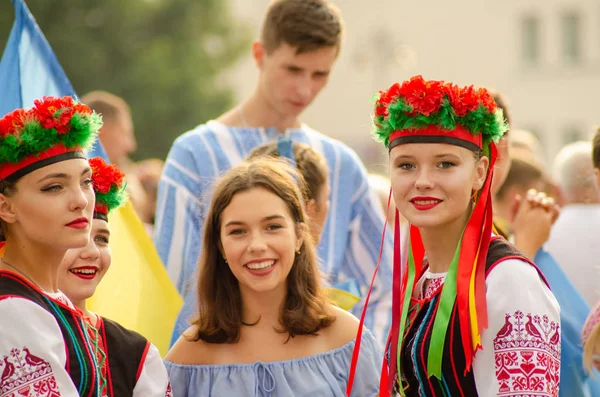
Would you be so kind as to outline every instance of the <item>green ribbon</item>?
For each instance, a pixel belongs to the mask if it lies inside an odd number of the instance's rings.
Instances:
[[[432,331],[428,353],[427,366],[427,372],[429,376],[433,376],[441,380],[442,378],[442,361],[446,336],[457,295],[457,278],[458,266],[460,255],[460,249],[462,245],[462,234],[458,244],[443,285],[440,300],[436,314]]]

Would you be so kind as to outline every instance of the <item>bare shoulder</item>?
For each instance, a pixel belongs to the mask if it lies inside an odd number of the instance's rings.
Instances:
[[[331,311],[336,320],[324,332],[332,349],[340,347],[348,343],[356,338],[357,330],[358,332],[359,320],[354,315],[336,306],[332,306]]]
[[[183,333],[165,356],[165,360],[176,364],[189,365],[196,365],[207,364],[212,356],[212,345],[201,340],[196,341],[192,338],[196,334],[197,328],[196,326],[192,326]]]

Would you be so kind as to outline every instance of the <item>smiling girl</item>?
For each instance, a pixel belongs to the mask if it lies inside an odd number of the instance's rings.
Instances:
[[[462,87],[440,81],[426,81],[419,75],[401,84],[396,83],[379,95],[375,110],[375,134],[389,149],[389,170],[396,209],[411,223],[409,252],[395,251],[393,319],[384,368],[382,396],[389,396],[393,387],[405,396],[520,396],[525,395],[558,396],[560,368],[560,329],[559,306],[541,274],[534,265],[508,242],[492,233],[492,213],[490,189],[497,152],[495,143],[507,128],[500,109],[485,89]],[[395,239],[399,241],[399,230],[396,226]]]
[[[92,350],[98,361],[98,365],[101,370],[100,377],[101,397],[159,397],[172,396],[166,371],[157,348],[142,336],[135,332],[126,329],[117,323],[89,311],[86,306],[86,301],[91,298],[111,264],[111,253],[109,245],[110,235],[108,220],[108,214],[122,205],[126,200],[124,176],[116,166],[106,164],[103,159],[98,157],[89,160],[92,171],[93,186],[96,198],[91,228],[91,238],[86,246],[68,250],[58,270],[58,286],[83,313],[85,329],[91,340]]]
[[[359,321],[350,314],[329,304],[322,287],[313,240],[310,236],[302,200],[303,178],[285,162],[258,158],[235,167],[226,174],[216,187],[206,219],[198,288],[199,314],[193,326],[188,329],[165,357],[175,396],[280,396],[303,395],[343,396]],[[379,359],[377,344],[370,332],[365,330],[362,341],[363,351],[358,364],[360,369],[355,396],[376,396]]]
[[[5,250],[0,262],[0,396],[99,396],[100,378],[97,369],[97,358],[92,354],[90,341],[86,334],[81,314],[58,288],[58,268],[67,250],[84,246],[88,243],[94,202],[90,167],[84,153],[94,141],[102,120],[86,106],[75,102],[70,98],[47,98],[35,101],[35,107],[29,110],[19,109],[0,119],[0,223],[5,241]]]

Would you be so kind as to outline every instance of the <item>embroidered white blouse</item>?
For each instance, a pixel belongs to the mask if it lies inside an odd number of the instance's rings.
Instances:
[[[473,362],[473,373],[478,396],[519,397],[523,396],[542,397],[557,397],[559,389],[561,340],[560,319],[560,308],[554,296],[534,266],[519,259],[508,259],[500,262],[492,268],[486,278],[487,294],[488,328],[483,331],[481,341],[483,349],[477,352]],[[446,274],[426,272],[417,284],[415,292],[423,300],[438,294]]]

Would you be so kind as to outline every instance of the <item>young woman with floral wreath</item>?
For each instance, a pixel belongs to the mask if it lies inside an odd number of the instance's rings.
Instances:
[[[96,198],[92,222],[91,239],[86,246],[68,250],[58,270],[58,286],[84,315],[84,323],[92,344],[92,350],[96,355],[101,373],[101,397],[159,397],[172,396],[167,373],[157,348],[145,338],[137,333],[126,329],[117,323],[96,314],[87,309],[86,302],[93,294],[110,266],[111,254],[109,246],[110,232],[108,221],[108,214],[122,205],[126,200],[124,176],[115,165],[106,164],[104,160],[98,157],[89,160],[92,171],[93,186]]]
[[[394,390],[405,396],[558,396],[560,361],[560,331],[559,306],[541,274],[533,264],[502,237],[493,235],[490,187],[497,153],[495,144],[507,127],[500,110],[486,89],[459,86],[441,81],[426,81],[419,75],[401,84],[396,83],[378,95],[375,108],[375,135],[389,149],[389,169],[396,209],[410,222],[409,249],[401,255],[398,222],[395,227],[393,322],[385,355],[380,387],[382,396],[389,396]]]
[[[58,267],[68,249],[82,247],[88,243],[94,203],[90,166],[83,152],[94,142],[102,120],[86,106],[74,101],[69,97],[59,98],[46,97],[37,101],[31,110],[19,109],[0,119],[0,219],[5,245],[3,255],[0,259],[0,396],[99,396],[101,379],[97,367],[97,361],[80,312],[58,288]]]

